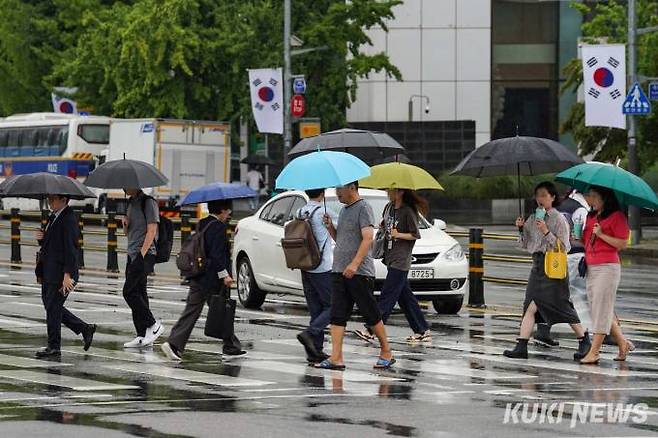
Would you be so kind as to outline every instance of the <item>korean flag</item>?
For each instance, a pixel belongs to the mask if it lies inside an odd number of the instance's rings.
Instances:
[[[623,112],[623,105],[626,94],[626,79],[625,46],[620,44],[612,45],[582,45],[582,62],[584,79],[583,83],[585,99],[585,126],[614,127],[612,128],[626,129],[626,118]]]

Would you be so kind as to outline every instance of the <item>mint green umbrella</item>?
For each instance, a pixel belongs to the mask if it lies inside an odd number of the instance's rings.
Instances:
[[[566,184],[584,193],[588,191],[591,186],[600,186],[608,188],[614,191],[620,203],[627,206],[631,205],[654,210],[658,208],[658,198],[652,188],[641,178],[613,164],[594,162],[588,162],[570,168],[558,174],[555,179],[559,182]]]

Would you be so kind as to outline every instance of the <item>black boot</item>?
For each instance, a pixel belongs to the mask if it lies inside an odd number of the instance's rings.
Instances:
[[[559,346],[559,342],[552,338],[550,334],[550,330],[551,326],[545,323],[537,323],[537,330],[534,337],[535,342],[539,345],[546,347],[554,347]]]
[[[527,347],[528,343],[528,339],[517,338],[517,344],[513,350],[504,350],[503,355],[509,358],[517,358],[528,359],[528,352]]]
[[[586,331],[583,337],[578,339],[579,343],[578,347],[578,351],[574,355],[574,360],[579,361],[585,357],[588,353],[591,347],[591,342],[588,330]]]

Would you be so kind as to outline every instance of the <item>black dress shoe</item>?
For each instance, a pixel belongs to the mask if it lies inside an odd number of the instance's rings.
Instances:
[[[86,329],[82,332],[84,343],[84,351],[88,351],[88,350],[92,344],[94,335],[97,327],[95,324],[90,324],[92,325],[88,325]]]
[[[315,346],[313,338],[306,331],[302,331],[297,335],[297,339],[304,347],[307,357],[312,358],[319,357],[320,353]]]
[[[50,358],[61,357],[61,351],[58,349],[54,349],[49,347],[45,348],[45,349],[37,351],[35,355],[38,358]]]

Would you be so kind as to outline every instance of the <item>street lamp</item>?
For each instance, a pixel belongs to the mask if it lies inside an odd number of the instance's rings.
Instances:
[[[413,99],[416,98],[420,98],[422,103],[423,100],[426,100],[425,112],[427,115],[430,111],[430,100],[428,96],[424,95],[413,94],[409,99],[408,104],[408,114],[409,122],[413,122]]]

